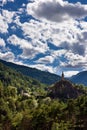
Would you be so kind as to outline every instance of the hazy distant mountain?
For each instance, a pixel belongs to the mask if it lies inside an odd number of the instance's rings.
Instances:
[[[81,84],[85,84],[83,85],[87,86],[87,71],[82,71],[84,72],[81,72],[71,77],[70,80],[75,83]]]
[[[60,80],[61,78],[61,77],[55,74],[54,74],[47,72],[43,71],[33,68],[27,67],[22,65],[18,65],[10,62],[5,62],[7,61],[0,60],[0,62],[1,62],[7,66],[14,69],[19,72],[20,72],[25,75],[28,76],[29,76],[40,81],[41,82],[49,85],[55,83],[55,82]]]

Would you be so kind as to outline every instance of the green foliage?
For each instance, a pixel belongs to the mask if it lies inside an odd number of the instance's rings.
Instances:
[[[86,127],[87,119],[87,96],[85,95],[80,96],[76,99],[68,99],[67,102],[64,103],[64,102],[57,99],[52,99],[49,97],[44,97],[40,99],[35,99],[37,98],[33,95],[27,99],[22,96],[23,95],[18,94],[18,90],[12,86],[4,87],[1,83],[0,87],[3,92],[3,94],[1,94],[0,103],[0,117],[1,115],[0,122],[0,129],[3,130],[3,129],[8,130],[30,130],[71,130],[69,129],[73,130],[76,128],[80,129],[81,128],[83,127],[84,128]],[[14,92],[12,91],[15,90]]]
[[[52,84],[57,81],[61,79],[61,77],[57,75],[47,72],[43,71],[37,69],[24,66],[15,64],[13,63],[8,62],[1,60],[0,61],[0,62],[11,68],[17,70],[15,71],[20,72],[25,75],[33,78],[40,81],[40,82],[48,85]]]
[[[19,113],[14,114],[13,118],[11,124],[12,122],[12,127],[15,128],[16,128],[20,125],[23,118],[23,114],[21,112],[17,112]]]
[[[29,77],[22,75],[24,74],[19,73],[12,69],[8,67],[1,63],[0,64],[0,86],[4,85],[2,86],[8,87],[13,86],[13,88],[11,87],[12,90],[11,91],[9,87],[8,89],[8,93],[7,91],[8,95],[9,93],[13,95],[14,96],[16,95],[14,95],[16,92],[16,88],[18,91],[19,92],[22,90],[26,91],[28,88],[28,91],[30,87],[30,91],[36,88],[38,88],[39,92],[40,91],[42,90],[39,90],[46,87],[46,85],[42,84],[38,81]],[[2,85],[1,84],[2,82]],[[10,91],[12,92],[9,92]]]
[[[1,63],[0,76],[1,76],[0,79],[0,130],[68,130],[83,129],[81,130],[87,129],[87,96],[86,92],[87,92],[86,88],[81,85],[76,85],[73,87],[78,89],[78,90],[83,92],[83,95],[78,95],[80,96],[75,99],[60,100],[59,98],[53,99],[52,98],[48,96],[46,89],[43,84],[39,83],[39,82],[28,77],[26,77],[21,74],[9,69],[10,68],[3,66]],[[64,86],[61,87],[64,88]],[[84,92],[85,89],[85,94]]]

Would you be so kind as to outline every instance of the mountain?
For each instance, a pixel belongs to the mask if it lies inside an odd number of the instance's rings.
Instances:
[[[52,87],[51,92],[48,91],[50,95],[44,91],[43,92],[43,86],[39,82],[33,79],[18,72],[17,72],[9,67],[5,66],[4,64],[0,63],[0,130],[59,130],[87,130],[87,93],[86,95],[87,89],[83,91],[85,89],[79,88],[80,87],[76,88],[75,87],[71,82],[64,79],[63,75],[62,74],[62,79],[58,82]],[[42,87],[42,88],[40,88],[40,84]],[[55,100],[52,99],[55,98]],[[47,90],[49,89],[44,89]]]
[[[83,71],[71,77],[70,79],[73,83],[82,84],[86,86],[87,86],[87,71]]]
[[[54,83],[60,80],[61,78],[61,77],[55,74],[54,74],[47,72],[43,71],[33,68],[27,67],[22,65],[18,65],[10,62],[5,62],[7,61],[0,60],[0,62],[9,67],[16,70],[16,71],[20,72],[25,75],[33,78],[41,82],[41,83],[48,84],[49,85]]]
[[[23,75],[22,73],[18,72],[15,70],[7,66],[0,62],[0,83],[4,84],[2,85],[6,87],[11,86],[16,87],[19,91],[22,90],[30,89],[30,90],[34,88],[37,89],[37,88],[41,88],[45,87],[45,85],[34,79],[28,76]]]
[[[0,62],[9,67],[16,70],[17,72],[21,72],[23,75],[31,77],[41,82],[42,83],[49,85],[53,84],[61,79],[61,77],[55,74],[54,74],[47,72],[43,71],[33,68],[27,67],[22,65],[18,65],[13,63],[4,61],[5,60],[0,60]],[[68,79],[74,83],[78,84],[82,84],[86,86],[87,86],[87,71],[85,71],[78,73],[78,74],[71,77]]]

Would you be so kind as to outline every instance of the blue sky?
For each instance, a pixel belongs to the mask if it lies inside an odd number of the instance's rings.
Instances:
[[[85,0],[52,0],[3,0],[1,1],[0,2],[0,59],[1,59],[19,64],[27,65],[28,66],[60,75],[63,70],[65,74],[65,76],[70,76],[75,74],[81,71],[87,70],[87,1]]]

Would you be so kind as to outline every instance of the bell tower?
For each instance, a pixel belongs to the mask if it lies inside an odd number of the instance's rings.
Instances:
[[[64,80],[64,73],[62,72],[61,80]]]

